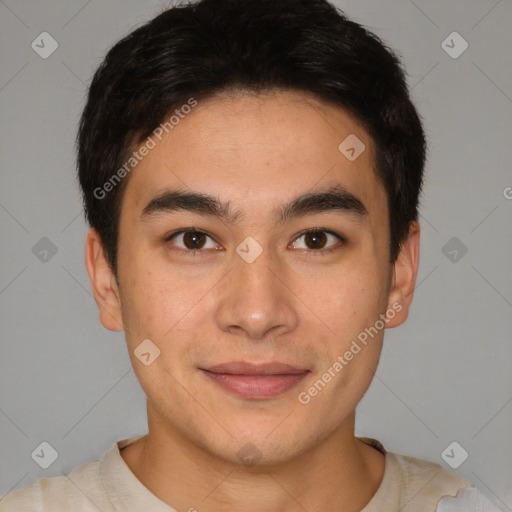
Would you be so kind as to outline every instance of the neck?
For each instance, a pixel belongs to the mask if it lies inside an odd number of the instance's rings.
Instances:
[[[327,438],[313,448],[282,464],[249,467],[223,460],[200,447],[189,438],[165,424],[155,414],[148,414],[149,434],[122,450],[121,455],[135,476],[158,498],[177,510],[218,512],[228,510],[243,510],[249,512],[277,511],[286,512],[309,510],[334,510],[346,512],[360,512],[376,492],[383,478],[385,457],[375,449],[354,438],[354,414]]]

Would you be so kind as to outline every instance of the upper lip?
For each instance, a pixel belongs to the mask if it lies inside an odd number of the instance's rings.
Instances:
[[[307,372],[309,370],[278,362],[271,362],[258,364],[241,361],[235,361],[216,365],[201,369],[203,369],[210,372],[220,374],[245,375],[288,375],[301,374]]]

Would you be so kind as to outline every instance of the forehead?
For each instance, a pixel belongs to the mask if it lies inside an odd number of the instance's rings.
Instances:
[[[343,109],[323,103],[306,94],[280,91],[276,93],[223,95],[200,103],[187,114],[175,116],[173,125],[158,140],[153,135],[155,145],[133,170],[126,188],[122,207],[139,214],[151,199],[170,188],[179,188],[225,198],[239,206],[257,209],[261,214],[290,197],[339,184],[361,199],[371,209],[386,208],[384,190],[374,171],[374,143],[362,126]]]

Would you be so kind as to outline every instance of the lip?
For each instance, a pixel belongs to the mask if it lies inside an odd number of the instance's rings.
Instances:
[[[260,400],[273,398],[293,388],[308,374],[309,370],[292,366],[287,364],[276,362],[257,364],[239,361],[220,364],[206,368],[199,368],[207,377],[226,390],[242,398],[256,400]]]

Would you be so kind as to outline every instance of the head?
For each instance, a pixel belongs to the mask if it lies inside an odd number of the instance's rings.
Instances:
[[[385,328],[404,322],[412,298],[418,263],[419,231],[417,220],[425,154],[424,135],[397,57],[376,37],[322,0],[206,0],[167,10],[114,45],[95,74],[81,121],[78,139],[78,169],[90,231],[87,243],[87,265],[103,325],[111,330],[124,330],[135,372],[148,397],[149,423],[178,433],[211,453],[235,461],[239,449],[250,440],[269,463],[284,460],[314,445],[337,429],[351,427],[355,408],[368,387],[378,362]],[[225,390],[206,373],[218,364],[239,361],[254,363],[285,362],[304,373],[297,385],[275,396],[246,398]],[[160,355],[146,366],[136,356],[142,340],[151,340],[149,352]],[[292,409],[292,419],[273,431]]]

